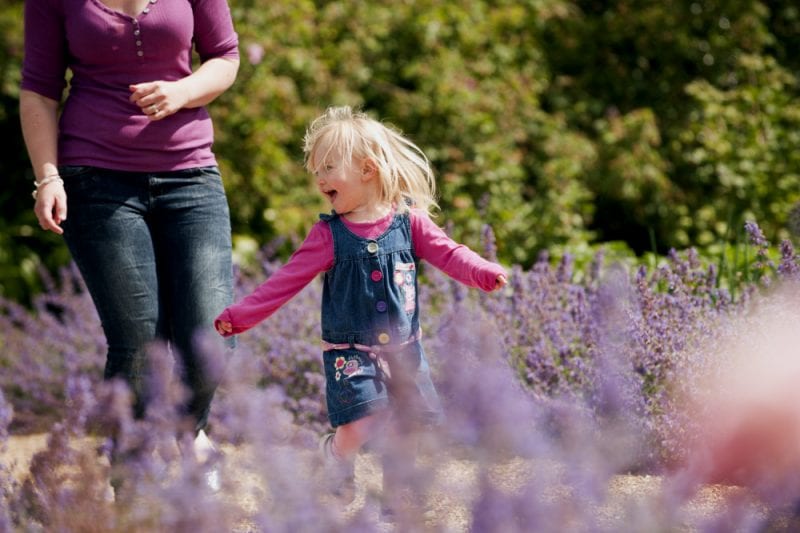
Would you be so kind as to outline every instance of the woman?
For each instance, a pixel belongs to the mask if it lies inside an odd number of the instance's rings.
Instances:
[[[231,243],[228,204],[212,149],[213,125],[204,107],[232,85],[239,66],[238,41],[226,0],[27,0],[25,4],[25,42],[20,101],[22,130],[36,180],[34,211],[42,228],[62,235],[86,282],[98,312],[108,344],[105,379],[124,378],[135,395],[135,414],[141,418],[146,410],[145,347],[157,338],[168,340],[181,359],[182,377],[191,394],[185,406],[198,438],[196,442],[209,444],[204,432],[216,383],[191,344],[196,331],[211,327],[214,317],[232,301]],[[199,56],[200,65],[192,71],[192,50]],[[61,105],[69,71],[69,90]]]

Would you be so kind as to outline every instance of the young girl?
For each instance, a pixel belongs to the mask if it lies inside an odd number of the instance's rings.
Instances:
[[[306,168],[315,176],[319,190],[331,202],[332,214],[322,216],[287,263],[242,301],[223,310],[214,324],[223,337],[244,332],[270,316],[318,275],[324,273],[321,326],[328,415],[335,432],[323,437],[322,449],[340,465],[345,480],[352,479],[354,457],[366,442],[386,429],[385,425],[411,419],[421,424],[438,422],[442,415],[439,399],[430,377],[428,365],[420,340],[417,275],[422,258],[463,284],[489,292],[503,287],[507,281],[504,267],[485,260],[465,246],[454,243],[429,217],[429,211],[436,207],[433,170],[423,152],[399,132],[349,107],[330,108],[312,123],[306,134],[304,146]]]

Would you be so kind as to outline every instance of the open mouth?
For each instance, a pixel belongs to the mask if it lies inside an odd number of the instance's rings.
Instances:
[[[331,190],[327,191],[324,191],[323,194],[325,194],[328,198],[330,202],[334,201],[337,195],[337,191],[335,190]]]

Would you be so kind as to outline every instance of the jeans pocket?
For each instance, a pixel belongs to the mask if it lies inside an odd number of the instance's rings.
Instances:
[[[177,178],[189,181],[193,183],[200,183],[211,186],[215,188],[223,189],[221,173],[216,165],[211,166],[190,168],[176,171],[169,173],[169,177]]]
[[[63,165],[58,167],[60,176],[64,179],[69,178],[79,177],[91,173],[95,168],[91,166],[75,165]]]
[[[83,191],[93,187],[97,182],[97,177],[98,173],[94,167],[88,166],[65,165],[59,167],[59,173],[64,182],[64,186],[67,193]]]

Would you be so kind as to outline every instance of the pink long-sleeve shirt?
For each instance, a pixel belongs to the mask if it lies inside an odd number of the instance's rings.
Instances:
[[[244,332],[270,316],[314,279],[317,275],[330,269],[333,265],[334,257],[333,238],[327,222],[319,221],[311,229],[305,240],[285,264],[252,293],[237,303],[226,308],[216,319],[216,324],[222,321],[231,323],[232,331],[229,335]],[[488,292],[495,288],[498,277],[507,273],[501,265],[486,260],[466,246],[455,242],[424,213],[411,209],[410,216],[413,246],[415,254],[454,279],[470,287],[479,288]],[[379,220],[363,223],[350,222],[342,219],[350,231],[363,238],[377,238],[388,229],[396,213],[392,212]]]

